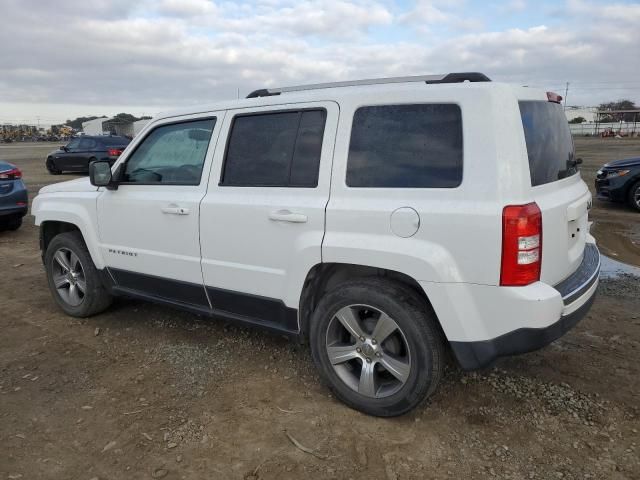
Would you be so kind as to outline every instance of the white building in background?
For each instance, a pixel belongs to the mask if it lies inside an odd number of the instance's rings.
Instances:
[[[132,136],[136,136],[151,120],[152,119],[144,119],[134,122],[133,125]]]
[[[103,127],[103,123],[113,119],[109,118],[106,118],[102,117],[104,118],[99,118],[82,123],[82,129],[85,135],[100,135],[109,134],[109,130],[105,131]]]
[[[139,120],[135,122],[128,122],[120,119],[103,117],[85,122],[83,122],[82,127],[84,134],[89,135],[111,135],[109,134],[124,136],[131,138],[137,135],[150,121],[150,119]]]
[[[578,117],[582,117],[588,122],[595,122],[597,109],[596,107],[587,107],[567,106],[565,110],[565,114],[568,121]]]

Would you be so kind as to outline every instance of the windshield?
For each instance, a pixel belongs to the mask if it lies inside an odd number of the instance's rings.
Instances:
[[[556,181],[573,175],[578,172],[574,157],[574,146],[568,124],[561,105],[556,103],[545,101],[520,101],[519,106],[524,130],[530,170],[531,184],[536,186]]]

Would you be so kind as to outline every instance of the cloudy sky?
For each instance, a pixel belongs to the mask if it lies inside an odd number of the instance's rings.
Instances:
[[[168,108],[232,98],[257,88],[350,79],[479,70],[496,80],[552,89],[564,94],[565,82],[570,82],[568,105],[590,105],[626,97],[640,103],[640,1],[549,0],[371,0],[261,0],[242,2],[206,0],[55,0],[0,0],[0,122],[22,122],[48,124],[81,115],[126,112],[151,114]]]

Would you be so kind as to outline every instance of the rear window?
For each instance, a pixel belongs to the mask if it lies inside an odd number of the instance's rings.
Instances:
[[[568,177],[578,172],[574,157],[574,146],[568,123],[561,105],[546,101],[520,101],[519,106],[524,130],[530,170],[531,184],[535,186],[546,184]]]
[[[453,104],[416,104],[406,105],[369,106],[360,108],[354,114],[347,168],[346,184],[351,187],[390,188],[451,188],[459,186],[462,180],[463,151],[462,144],[462,124],[460,107]]]

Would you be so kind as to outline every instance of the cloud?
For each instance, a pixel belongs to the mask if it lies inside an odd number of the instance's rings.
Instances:
[[[568,0],[567,5],[567,11],[571,14],[589,17],[594,17],[602,19],[606,21],[614,21],[629,25],[633,24],[637,29],[637,25],[640,20],[640,4],[636,3],[598,3],[581,0]]]
[[[505,9],[510,12],[520,12],[524,11],[527,7],[527,3],[526,0],[512,0],[506,3]]]
[[[217,13],[217,7],[215,3],[209,0],[163,0],[158,7],[158,11],[163,14],[168,16],[185,17],[191,17],[205,15],[209,15]]]
[[[441,1],[427,0],[418,0],[413,9],[400,17],[402,21],[409,23],[413,23],[434,24],[451,21],[454,17],[454,15],[447,11],[447,3]]]
[[[150,112],[156,109],[235,98],[238,87],[242,94],[263,87],[385,76],[442,73],[454,71],[481,71],[498,80],[555,88],[572,81],[572,101],[590,105],[624,95],[640,101],[636,91],[613,84],[611,92],[586,85],[581,91],[580,82],[609,82],[638,79],[640,67],[633,54],[640,38],[636,28],[615,28],[627,17],[637,22],[639,5],[612,3],[600,7],[587,1],[569,0],[562,16],[552,17],[547,25],[504,29],[492,23],[491,13],[469,1],[420,0],[406,7],[386,0],[375,2],[336,0],[319,1],[258,0],[254,3],[200,0],[86,1],[82,4],[67,0],[40,3],[33,0],[5,0],[3,7],[3,27],[0,31],[0,66],[0,95],[1,121],[6,121],[12,104],[20,101],[22,111],[34,118],[48,105],[65,104],[59,120],[75,116],[68,105],[76,105],[84,114],[93,104],[100,114],[118,113],[107,111],[109,105]]]

